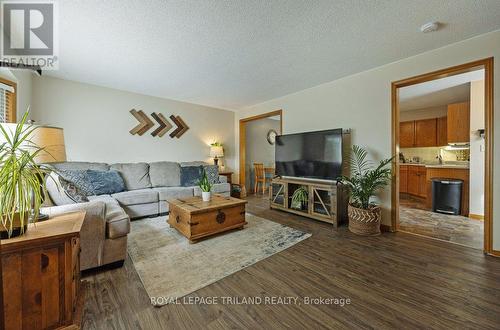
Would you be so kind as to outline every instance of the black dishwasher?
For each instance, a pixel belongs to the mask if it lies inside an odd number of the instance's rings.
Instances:
[[[437,178],[433,178],[432,181],[432,211],[451,215],[458,215],[461,213],[461,209],[462,191],[463,181],[457,179]]]

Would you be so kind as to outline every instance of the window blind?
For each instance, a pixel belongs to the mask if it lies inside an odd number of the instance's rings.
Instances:
[[[0,122],[4,123],[15,122],[14,111],[14,103],[13,105],[15,95],[13,87],[2,83],[0,83]]]

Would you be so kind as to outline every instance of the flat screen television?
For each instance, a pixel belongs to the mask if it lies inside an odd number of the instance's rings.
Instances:
[[[284,177],[297,177],[313,179],[330,180],[336,180],[342,173],[342,128],[335,129],[302,133],[281,135],[276,137],[275,150],[275,157],[276,175]]]

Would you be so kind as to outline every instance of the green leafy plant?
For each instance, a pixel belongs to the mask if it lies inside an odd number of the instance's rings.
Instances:
[[[291,208],[298,209],[302,209],[302,206],[306,204],[308,201],[308,191],[306,187],[302,186],[298,188],[294,191],[294,192],[291,199]]]
[[[392,174],[392,169],[386,166],[390,164],[394,157],[382,160],[380,162],[377,167],[374,167],[373,162],[367,159],[368,152],[360,146],[353,145],[349,163],[351,170],[351,176],[342,176],[339,180],[350,188],[350,203],[355,207],[364,209],[368,209],[373,206],[370,202],[371,197],[375,195],[375,193],[386,186],[390,182]]]
[[[9,237],[11,237],[14,229],[19,226],[21,235],[24,231],[24,227],[27,225],[30,215],[35,222],[39,214],[39,210],[43,201],[42,193],[45,189],[44,183],[41,179],[49,170],[43,166],[38,165],[35,160],[37,155],[43,150],[29,140],[37,126],[25,125],[29,113],[29,109],[23,116],[20,122],[15,126],[15,130],[11,132],[7,127],[0,125],[1,133],[0,139],[4,141],[0,146],[0,204],[1,230],[7,232]]]
[[[210,146],[217,146],[222,147],[223,146],[222,143],[216,141],[216,142],[211,143]]]
[[[198,186],[199,186],[202,192],[210,192],[212,187],[212,185],[209,181],[205,170],[203,170],[202,176],[199,182],[198,181]]]

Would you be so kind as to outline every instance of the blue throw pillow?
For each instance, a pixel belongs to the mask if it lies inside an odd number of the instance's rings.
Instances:
[[[203,167],[201,166],[184,166],[186,167],[181,167],[181,186],[186,187],[197,186],[200,179],[201,179]]]
[[[116,171],[112,170],[106,171],[90,170],[86,170],[86,174],[88,179],[91,183],[93,190],[94,195],[112,194],[124,191],[125,189],[125,184],[123,179],[120,174]]]

